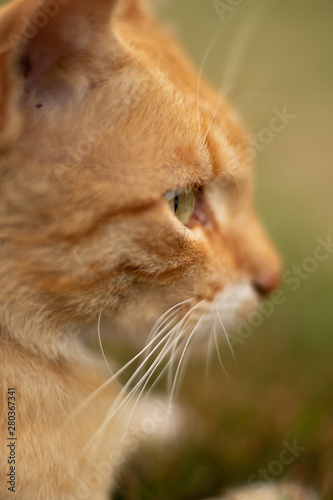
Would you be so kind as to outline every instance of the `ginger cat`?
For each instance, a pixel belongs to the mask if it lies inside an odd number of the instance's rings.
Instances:
[[[84,348],[75,330],[106,314],[122,332],[131,332],[143,347],[150,327],[162,315],[188,339],[199,323],[195,313],[216,312],[222,316],[233,298],[233,322],[257,304],[259,296],[273,290],[280,276],[279,260],[261,228],[252,207],[252,175],[249,140],[235,114],[207,83],[198,81],[198,75],[170,34],[159,25],[148,0],[18,0],[0,10],[0,297],[1,387],[0,432],[2,439],[0,459],[1,499],[34,500],[106,500],[112,491],[118,470],[130,449],[123,438],[130,413],[135,415],[135,405],[124,405],[121,415],[115,418],[109,409],[127,397],[108,370],[102,357]],[[272,486],[263,490],[249,489],[246,499],[278,499],[282,489]],[[157,329],[162,349],[178,346],[162,322]],[[309,498],[298,487],[288,486],[290,499]],[[240,499],[240,491],[227,497]]]

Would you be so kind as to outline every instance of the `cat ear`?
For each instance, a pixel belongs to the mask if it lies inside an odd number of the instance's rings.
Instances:
[[[86,40],[93,34],[109,26],[111,14],[118,0],[19,0],[0,9],[0,37],[3,44],[4,35],[15,50],[21,45],[26,45],[30,42],[47,41],[55,35],[57,41],[63,41],[70,47],[75,41],[75,36],[83,37],[83,27],[87,29]]]
[[[111,53],[113,36],[111,26],[112,14],[118,0],[18,0],[0,9],[0,133],[3,134],[4,128],[10,125],[11,109],[14,100],[20,95],[24,105],[32,101],[38,107],[40,102],[52,103],[69,98],[71,89],[80,92],[83,75],[100,74],[106,57]]]
[[[8,67],[8,54],[4,51],[0,52],[0,148],[9,146],[16,136],[20,129],[21,121],[21,115],[15,111],[15,103],[18,99],[18,93],[13,84]]]

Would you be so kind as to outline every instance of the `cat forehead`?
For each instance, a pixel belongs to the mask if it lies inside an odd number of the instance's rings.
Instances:
[[[158,175],[162,185],[168,188],[176,187],[185,189],[190,186],[207,184],[217,177],[232,177],[240,182],[246,181],[251,172],[250,150],[247,138],[238,122],[224,105],[223,99],[219,99],[219,106],[216,110],[216,93],[214,104],[206,100],[204,94],[198,104],[194,93],[183,88],[182,82],[173,82],[173,74],[168,68],[164,71],[154,68],[146,68],[146,80],[140,67],[140,74],[135,70],[131,71],[120,99],[115,104],[112,91],[107,92],[111,103],[109,109],[107,122],[112,123],[111,129],[105,132],[105,149],[98,148],[96,161],[102,156],[119,166],[125,183],[135,173],[137,184],[151,180],[155,181]],[[87,136],[94,130],[89,122]],[[100,122],[97,116],[98,124],[95,129],[99,130]],[[133,87],[129,83],[129,79],[133,79]],[[117,178],[121,173],[116,169]]]
[[[149,78],[132,76],[136,80],[142,81],[141,85],[146,86],[147,100],[143,105],[147,111],[147,123],[151,118],[151,127],[156,129],[157,135],[166,129],[180,161],[185,160],[185,165],[201,165],[201,175],[204,183],[220,175],[229,175],[240,181],[246,181],[251,173],[252,159],[250,142],[238,118],[223,98],[198,72],[185,55],[175,39],[164,29],[156,29],[155,25],[147,24],[144,30],[133,29],[133,24],[121,21],[116,25],[120,38],[125,41],[127,48],[135,60],[140,63],[140,71]],[[162,101],[159,120],[150,116],[149,101],[154,101],[154,109]],[[164,136],[162,149],[169,142]],[[151,90],[156,86],[158,96]],[[198,175],[198,169],[194,169]]]

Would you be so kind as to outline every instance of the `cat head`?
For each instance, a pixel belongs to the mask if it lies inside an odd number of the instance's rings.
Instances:
[[[20,0],[0,10],[0,325],[29,344],[39,343],[71,321],[83,322],[105,311],[127,328],[134,324],[136,330],[178,304],[183,304],[182,315],[191,306],[205,311],[218,309],[222,316],[231,313],[233,319],[257,303],[259,296],[270,292],[279,279],[279,260],[263,231],[253,208],[251,145],[237,117],[221,96],[200,77],[171,35],[157,23],[150,4],[140,0],[48,0],[42,1]]]

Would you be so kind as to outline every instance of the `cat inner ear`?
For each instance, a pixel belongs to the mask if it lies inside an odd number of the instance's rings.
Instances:
[[[40,1],[20,0],[13,4],[12,13],[8,8],[5,13],[4,18],[7,34],[3,39],[4,28],[0,19],[0,32],[2,36],[1,46],[10,56],[13,67],[18,73],[17,77],[23,80],[24,99],[26,105],[33,104],[37,107],[65,100],[71,97],[74,92],[79,93],[84,81],[83,75],[101,74],[106,58],[110,55],[113,36],[111,28],[112,14],[118,0],[46,0]]]

